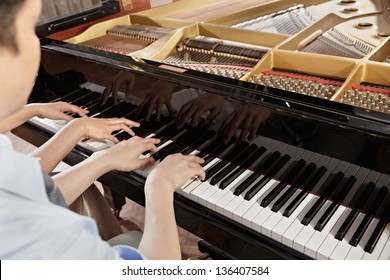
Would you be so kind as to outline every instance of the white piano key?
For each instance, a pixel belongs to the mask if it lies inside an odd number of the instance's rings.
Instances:
[[[195,189],[191,191],[190,196],[191,196],[191,200],[195,201],[199,203],[199,196],[204,192],[209,189],[215,190],[218,187],[212,185],[207,181],[204,182],[196,187]]]
[[[304,249],[304,253],[314,259],[316,256],[318,250],[326,238],[330,233],[331,230],[343,213],[345,209],[345,207],[341,207],[339,206],[328,222],[322,230],[323,231],[315,231],[311,238],[310,238],[306,244]]]
[[[196,180],[194,181],[186,186],[187,187],[182,188],[182,190],[181,194],[182,194],[188,198],[191,198],[191,192],[200,185],[202,184],[202,181],[198,180]],[[207,169],[214,165],[216,163],[220,161],[220,159],[219,158],[215,158],[207,164],[204,168],[207,172]]]
[[[258,192],[258,193],[249,200],[244,200],[237,208],[233,210],[233,218],[235,221],[242,222],[242,219],[246,212],[253,207],[258,207],[256,206],[253,205],[255,204],[259,204],[259,198],[263,196],[267,191],[279,183],[280,182],[272,179]]]
[[[214,185],[212,185],[203,192],[198,196],[198,200],[201,205],[207,206],[208,200],[209,202],[209,198],[217,192],[223,190],[219,189],[219,183],[218,183]]]
[[[320,218],[324,213],[331,202],[327,201],[321,208],[312,220],[308,225],[304,226],[297,236],[294,238],[293,243],[293,248],[297,250],[302,253],[304,253],[305,246],[314,233],[316,232],[314,228],[316,224]]]
[[[217,186],[214,186],[209,183],[209,181],[211,178],[210,179],[204,182],[196,187],[196,188],[192,190],[190,195],[192,200],[199,202],[199,196],[204,192],[209,189],[217,190]],[[205,167],[205,169],[206,171],[213,166],[218,163],[222,161],[222,159],[218,158],[217,157],[213,164],[209,166],[211,167]]]
[[[208,198],[207,203],[207,207],[216,211],[216,205],[218,201],[228,193],[231,192],[231,189],[234,188],[240,183],[253,173],[252,171],[248,170],[246,170],[224,189],[220,189]]]
[[[370,223],[357,246],[350,246],[352,247],[348,253],[345,259],[348,260],[361,260],[365,252],[364,247],[367,243],[375,228],[379,221],[379,220],[375,218]]]
[[[280,222],[283,218],[285,218],[283,215],[284,211],[287,207],[293,200],[297,193],[296,191],[292,197],[290,197],[279,211],[275,212],[272,211],[271,215],[268,218],[263,224],[262,227],[262,233],[267,236],[272,238],[276,235],[273,234],[274,229]],[[279,198],[277,196],[271,203],[268,207],[272,207],[273,203]],[[281,192],[281,196],[283,193],[285,192]],[[280,241],[281,243],[281,239],[280,237]]]
[[[245,195],[251,187],[264,177],[263,175],[259,175],[259,179],[258,177],[241,195],[237,196],[232,193],[229,195],[232,197],[229,202],[224,207],[224,211],[230,213],[236,209],[238,205],[239,205],[245,200],[244,197]],[[258,196],[255,197],[250,200],[250,203],[252,203],[252,207],[244,213],[241,217],[241,222],[245,225],[249,227],[251,227],[251,221],[258,213],[258,208],[256,207],[254,202],[258,202],[257,201]],[[244,219],[244,215],[250,215],[250,218]],[[225,210],[227,206],[228,204],[228,206],[227,210]]]
[[[294,220],[289,226],[287,230],[284,233],[282,237],[282,243],[292,248],[293,246],[293,242],[295,238],[303,228],[304,227],[305,227],[301,222],[302,219],[307,212],[312,206],[318,198],[318,196],[312,195],[310,200],[305,206],[305,207]]]
[[[263,199],[274,187],[280,183],[279,181],[272,180],[269,182],[273,181],[274,182],[270,185],[269,185],[268,189],[264,191],[262,195],[258,200],[258,206],[256,205],[255,207],[259,207],[263,209],[263,210],[258,213],[252,220],[251,225],[252,229],[253,229],[259,232],[262,232],[262,228],[265,221],[275,212],[272,212],[270,208],[260,206],[260,204]],[[268,186],[268,185],[269,184],[265,185]]]
[[[334,249],[332,253],[329,257],[329,259],[341,260],[345,259],[352,246],[349,243],[354,233],[359,225],[363,219],[365,214],[359,213],[355,220],[351,226],[347,233],[344,237],[337,245]]]
[[[317,251],[316,255],[316,259],[322,260],[329,259],[329,257],[337,245],[340,241],[339,240],[335,238],[337,232],[348,216],[351,211],[353,211],[349,208],[345,208],[347,207],[341,205],[338,207],[344,208],[344,210],[342,214],[338,220],[335,224],[332,229],[323,242],[320,247]]]
[[[379,255],[379,260],[390,260],[390,237],[389,237],[385,245],[384,246],[380,256]]]
[[[215,210],[220,213],[223,214],[226,206],[227,205],[233,200],[236,199],[237,201],[231,203],[235,203],[235,205],[237,205],[242,202],[243,199],[242,194],[239,196],[238,196],[233,193],[235,191],[232,189],[230,190],[233,190],[228,192],[215,203]],[[242,183],[241,180],[235,187]],[[253,182],[252,185],[254,184]]]
[[[278,241],[282,244],[282,239],[285,232],[296,219],[297,219],[298,215],[302,213],[302,212],[310,201],[311,201],[314,196],[314,195],[309,193],[302,201],[292,214],[288,217],[283,216],[283,217],[278,224],[274,227],[271,235],[273,239]],[[299,189],[293,197],[297,195],[302,191],[300,190]],[[288,206],[287,202],[285,206]]]

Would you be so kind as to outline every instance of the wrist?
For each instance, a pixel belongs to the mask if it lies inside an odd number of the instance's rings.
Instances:
[[[40,111],[41,105],[39,104],[28,104],[24,106],[24,110],[27,118],[38,117],[42,118],[41,109]]]

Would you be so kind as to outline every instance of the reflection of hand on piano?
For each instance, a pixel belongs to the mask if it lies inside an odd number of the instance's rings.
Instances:
[[[267,109],[258,105],[254,104],[245,104],[247,105],[240,106],[225,119],[220,128],[220,132],[225,135],[225,142],[228,143],[237,129],[241,130],[239,138],[239,141],[242,141],[247,138],[252,139],[256,136],[257,130],[262,122],[267,119],[270,113]]]
[[[166,105],[169,115],[173,116],[174,112],[171,101],[172,97],[172,93],[175,91],[176,85],[168,82],[164,82],[160,80],[154,83],[154,84],[147,93],[143,101],[140,106],[139,111],[139,115],[144,115],[146,121],[149,121],[151,116],[152,116],[153,112],[156,112],[156,119],[160,121],[162,109],[162,105]]]
[[[114,101],[114,104],[117,104],[118,100],[118,92],[123,88],[120,88],[124,85],[125,86],[124,91],[128,99],[131,97],[135,82],[135,78],[133,74],[128,72],[120,71],[119,71],[108,83],[103,93],[101,100],[100,105],[105,105],[111,95]]]
[[[195,99],[192,100],[183,106],[180,110],[178,114],[178,129],[182,128],[190,119],[191,121],[191,127],[195,127],[199,123],[199,119],[207,112],[210,112],[205,121],[206,127],[210,125],[211,123],[220,113],[222,111],[224,98],[219,95],[208,93],[204,93],[206,94],[201,95]]]

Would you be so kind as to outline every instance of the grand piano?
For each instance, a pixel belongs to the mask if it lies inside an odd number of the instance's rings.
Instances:
[[[45,102],[66,101],[89,109],[91,117],[123,117],[139,121],[142,125],[134,131],[142,137],[156,137],[162,140],[155,155],[156,164],[172,153],[195,154],[205,159],[206,180],[191,179],[175,193],[175,210],[178,225],[202,238],[201,248],[217,258],[240,259],[390,259],[390,167],[388,159],[390,154],[390,119],[388,101],[390,91],[389,42],[389,24],[384,1],[367,1],[365,6],[353,1],[303,1],[298,5],[289,0],[254,6],[216,18],[193,23],[180,20],[172,12],[182,9],[153,9],[140,14],[130,15],[94,26],[91,32],[66,41],[41,38],[42,59],[41,67],[29,102]],[[126,172],[112,171],[98,179],[115,193],[144,205],[143,183],[153,166],[145,170]],[[63,126],[65,122],[34,118],[13,132],[36,144],[44,142]],[[95,152],[112,146],[111,142],[83,139],[64,160],[70,165],[77,164]],[[286,16],[299,15],[300,29],[292,28]],[[337,7],[339,12],[320,16],[321,7]],[[267,27],[266,31],[240,29],[255,23]],[[132,137],[125,132],[117,131],[114,135],[122,141]],[[218,7],[227,1],[203,1]],[[182,5],[191,1],[183,0],[170,5]],[[118,44],[124,38],[131,38],[129,42]],[[152,18],[157,13],[166,18]],[[367,12],[353,15],[355,10]],[[120,38],[109,39],[118,33]]]

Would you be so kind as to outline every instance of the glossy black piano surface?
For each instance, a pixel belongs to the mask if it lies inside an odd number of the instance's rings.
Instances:
[[[86,107],[97,117],[126,117],[141,122],[141,127],[135,132],[142,137],[160,137],[163,143],[155,157],[157,161],[172,153],[196,153],[205,158],[206,182],[195,181],[180,189],[174,197],[178,224],[220,249],[233,258],[246,259],[258,259],[389,258],[389,244],[390,166],[387,161],[390,154],[390,121],[386,113],[367,114],[364,110],[347,105],[266,87],[245,82],[169,66],[155,62],[128,57],[45,39],[42,43],[42,66],[29,102],[50,102],[62,100]],[[139,203],[144,204],[143,185],[148,169],[138,172],[112,172],[99,179],[114,191]],[[110,144],[88,140],[78,145],[66,159],[69,164],[76,164],[97,150],[106,148]],[[47,139],[64,124],[33,119],[23,127]],[[158,101],[172,106],[163,105],[159,119],[153,103]],[[129,135],[119,132],[115,135],[121,140],[129,139]],[[210,113],[216,116],[210,122]],[[208,108],[206,113],[198,113]]]

